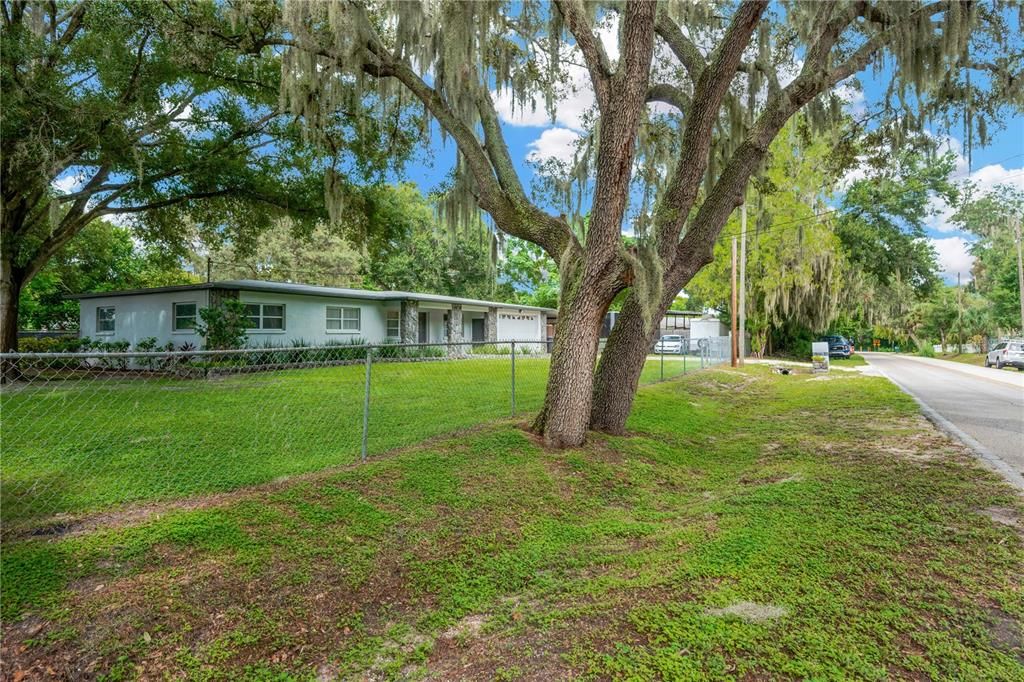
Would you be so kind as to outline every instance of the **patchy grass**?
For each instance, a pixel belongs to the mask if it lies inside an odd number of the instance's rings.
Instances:
[[[7,527],[24,522],[46,523],[46,517],[97,511],[120,503],[165,500],[232,490],[355,462],[361,450],[365,366],[343,366],[230,375],[206,380],[173,378],[139,379],[115,375],[85,379],[55,374],[30,386],[5,386],[0,395],[0,411],[3,415],[3,458],[0,464],[0,499]],[[410,363],[377,363],[372,370],[368,452],[375,454],[511,416],[511,364],[509,358]],[[548,365],[547,357],[521,356],[516,358],[516,411],[520,414],[535,412],[541,406]],[[642,384],[660,380],[661,362],[651,359],[643,371]],[[665,378],[682,374],[684,359],[665,359]],[[688,372],[700,364],[691,358],[686,361]]]
[[[497,424],[457,439],[439,440],[378,460],[200,510],[176,512],[135,526],[5,544],[3,555],[3,675],[33,677],[331,679],[515,679],[614,678],[637,679],[1020,679],[1024,676],[1021,499],[917,415],[913,402],[884,379],[851,374],[826,382],[807,375],[779,376],[753,364],[742,370],[712,370],[641,389],[628,437],[595,437],[584,449],[547,453],[514,424]]]
[[[859,366],[868,364],[865,358],[859,354],[854,354],[847,358],[831,358],[829,363],[841,367],[848,367]]]
[[[979,366],[984,366],[985,354],[977,353],[960,353],[948,352],[946,353],[936,353],[935,358],[944,360]]]

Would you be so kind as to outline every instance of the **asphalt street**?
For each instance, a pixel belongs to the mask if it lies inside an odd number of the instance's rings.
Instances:
[[[980,444],[988,455],[996,457],[1019,475],[1014,482],[1020,485],[1020,476],[1024,476],[1024,372],[989,369],[945,361],[882,353],[864,353],[870,364],[914,396],[922,403]]]

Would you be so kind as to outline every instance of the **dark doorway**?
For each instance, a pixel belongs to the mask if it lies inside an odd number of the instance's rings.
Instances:
[[[418,343],[429,343],[429,313],[425,312],[418,312]]]
[[[481,342],[485,341],[485,320],[482,318],[475,318],[471,320],[472,328],[472,342]]]

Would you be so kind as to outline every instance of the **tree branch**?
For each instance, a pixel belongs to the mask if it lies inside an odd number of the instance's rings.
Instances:
[[[685,68],[692,82],[696,83],[706,66],[705,58],[693,42],[687,38],[675,21],[670,18],[665,10],[658,13],[655,29],[658,34]]]
[[[646,99],[647,102],[663,102],[675,107],[681,112],[685,113],[691,102],[689,95],[683,89],[673,85],[665,83],[656,83],[649,86]]]
[[[610,62],[600,41],[593,32],[582,0],[555,0],[555,5],[565,21],[583,56],[593,85],[599,109],[603,111],[607,111],[609,84],[612,73]]]
[[[681,151],[655,213],[654,230],[658,240],[659,252],[664,261],[669,262],[675,257],[680,234],[697,196],[699,185],[707,167],[713,127],[744,52],[761,16],[768,4],[766,0],[747,0],[739,6],[719,46],[712,55],[711,62],[704,68],[695,84],[691,110],[687,114],[681,142]]]

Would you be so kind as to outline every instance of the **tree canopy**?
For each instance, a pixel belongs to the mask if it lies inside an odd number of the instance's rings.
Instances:
[[[171,249],[184,250],[183,237],[197,229],[229,236],[238,244],[246,242],[283,216],[312,225],[327,217],[324,182],[337,189],[360,177],[373,176],[402,158],[412,141],[399,108],[388,118],[371,118],[352,111],[367,104],[360,95],[317,122],[320,133],[314,146],[304,126],[280,107],[281,59],[271,44],[281,31],[274,3],[249,3],[242,22],[233,3],[88,0],[55,3],[3,0],[0,82],[4,103],[0,114],[2,210],[2,301],[4,349],[13,347],[18,293],[74,235],[95,219],[117,214],[138,217],[138,236]]]
[[[193,283],[200,281],[198,277],[182,268],[179,259],[153,248],[138,248],[130,229],[114,225],[99,218],[83,228],[70,242],[57,252],[21,292],[19,308],[19,329],[77,329],[79,320],[79,303],[66,297],[72,294]]]
[[[991,316],[995,326],[1005,331],[1018,330],[1024,331],[1024,310],[1022,306],[1018,256],[1024,220],[1024,191],[1007,185],[999,185],[990,192],[982,194],[975,187],[969,187],[960,208],[953,218],[954,222],[976,237],[969,250],[975,258],[972,287],[991,303]]]

